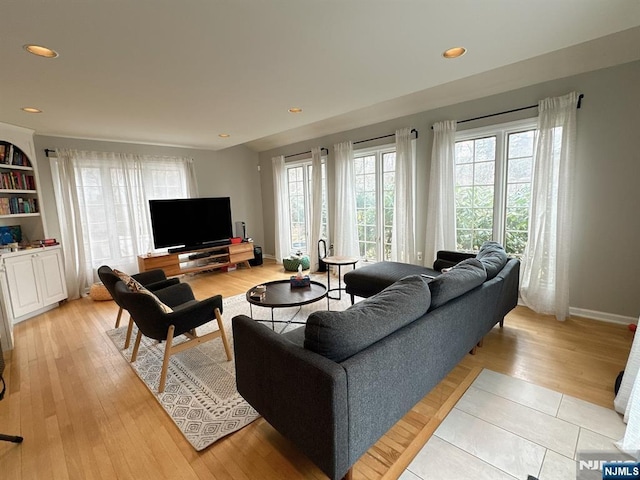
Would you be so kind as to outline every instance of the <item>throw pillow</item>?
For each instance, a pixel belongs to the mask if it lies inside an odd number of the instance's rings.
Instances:
[[[476,258],[482,262],[485,267],[487,274],[487,280],[494,278],[502,269],[506,265],[508,258],[504,249],[498,242],[488,241],[481,246]]]
[[[416,274],[399,280],[377,294],[362,301],[341,312],[319,311],[312,313],[306,321],[304,347],[337,362],[341,362],[427,313],[430,303],[430,292],[427,279]]]
[[[431,295],[431,305],[429,310],[435,309],[473,289],[482,284],[487,279],[487,274],[484,265],[479,260],[472,258],[463,261],[452,267],[449,271],[438,276],[429,283]]]
[[[141,289],[145,287],[132,277],[124,272],[120,271],[116,269],[113,269],[113,273],[120,278],[131,291],[137,291]]]
[[[114,269],[113,271],[125,284],[132,292],[144,294],[149,296],[157,303],[161,310],[165,313],[172,313],[173,309],[167,305],[162,302],[156,295],[149,290],[145,288],[142,284],[129,275],[121,271]]]

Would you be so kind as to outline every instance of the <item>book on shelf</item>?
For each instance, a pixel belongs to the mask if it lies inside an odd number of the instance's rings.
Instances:
[[[27,167],[31,166],[29,161],[27,157],[21,149],[17,147],[10,143],[2,142],[0,145],[0,164],[20,166]]]
[[[0,197],[0,215],[25,214],[39,213],[37,200],[33,198],[11,197],[13,198],[4,197]]]

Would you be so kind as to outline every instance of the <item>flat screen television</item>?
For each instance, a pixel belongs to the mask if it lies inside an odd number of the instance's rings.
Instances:
[[[169,199],[149,201],[152,230],[155,248],[178,247],[169,249],[169,251],[176,251],[203,248],[211,246],[228,244],[232,234],[232,226],[230,197],[212,197],[210,198]]]

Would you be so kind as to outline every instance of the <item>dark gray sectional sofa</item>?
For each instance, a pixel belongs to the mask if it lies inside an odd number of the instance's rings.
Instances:
[[[401,279],[343,312],[315,312],[308,317],[306,326],[281,335],[246,316],[233,317],[237,388],[241,395],[277,430],[291,441],[332,479],[342,478],[365,452],[455,367],[460,361],[517,304],[519,261],[505,257],[502,263],[492,263],[494,257],[482,259],[468,258],[446,273],[433,280],[414,273]]]

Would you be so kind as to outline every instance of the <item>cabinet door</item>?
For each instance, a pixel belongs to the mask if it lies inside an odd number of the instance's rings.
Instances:
[[[38,289],[37,275],[35,267],[35,255],[24,255],[16,257],[4,259],[5,264],[7,279],[14,318],[27,314],[42,307],[42,298]]]
[[[40,281],[41,293],[43,305],[47,306],[67,298],[67,294],[61,251],[53,251],[38,253],[35,258],[38,264],[37,269],[38,277]]]

